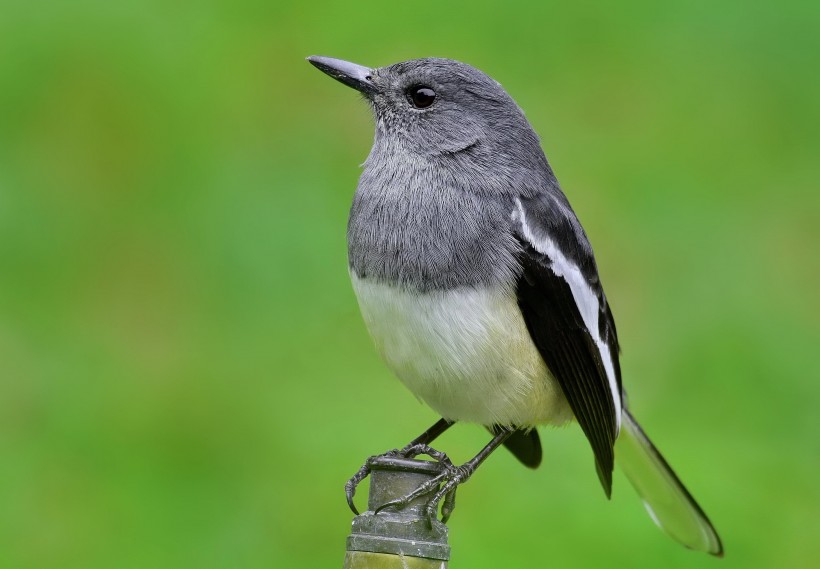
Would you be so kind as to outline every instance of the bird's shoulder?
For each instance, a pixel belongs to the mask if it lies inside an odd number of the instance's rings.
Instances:
[[[555,251],[580,270],[584,277],[595,290],[601,289],[597,266],[591,244],[584,229],[566,197],[558,188],[549,187],[545,190],[533,195],[522,195],[515,197],[512,204],[511,219],[513,223],[513,230],[524,242],[534,245],[549,242]]]

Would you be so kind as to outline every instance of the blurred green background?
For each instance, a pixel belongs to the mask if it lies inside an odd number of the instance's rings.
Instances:
[[[498,79],[524,108],[594,245],[624,346],[622,364],[634,411],[722,532],[728,556],[722,562],[680,548],[655,529],[623,476],[616,474],[614,499],[607,503],[596,479],[590,450],[577,427],[542,432],[546,461],[537,472],[522,469],[508,453],[497,453],[462,491],[451,527],[452,567],[810,567],[820,558],[820,363],[820,253],[820,72],[820,10],[816,2],[627,1],[602,7],[589,3],[309,3],[276,1],[123,2],[0,2],[0,568],[225,568],[340,567],[351,517],[341,485],[366,456],[403,444],[435,420],[379,362],[359,317],[346,272],[345,223],[353,190],[373,134],[369,112],[355,93],[316,71],[303,58],[317,53],[377,66],[419,56],[446,56],[470,62]],[[439,445],[460,462],[471,456],[487,440],[484,430],[466,425],[447,433]]]

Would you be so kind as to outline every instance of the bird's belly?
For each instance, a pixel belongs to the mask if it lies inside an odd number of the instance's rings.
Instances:
[[[356,277],[352,272],[353,284],[366,325],[381,355],[391,369],[412,392],[447,419],[489,424],[528,426],[540,424],[563,424],[573,416],[558,382],[553,379],[530,337],[512,290],[466,287],[444,291],[416,292]]]

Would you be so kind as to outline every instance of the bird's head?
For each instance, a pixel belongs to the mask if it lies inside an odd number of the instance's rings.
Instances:
[[[332,58],[314,56],[307,59],[315,66],[332,77],[362,93],[372,106],[376,120],[376,137],[373,149],[392,153],[404,153],[424,157],[458,157],[470,155],[490,164],[521,167],[533,167],[542,164],[543,156],[538,139],[521,110],[500,84],[478,69],[455,60],[435,58],[416,59],[378,68],[371,68]]]

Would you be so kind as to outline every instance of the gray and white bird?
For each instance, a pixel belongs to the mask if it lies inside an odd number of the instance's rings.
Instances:
[[[598,476],[608,497],[611,493],[613,465],[616,460],[640,495],[653,520],[674,538],[689,548],[722,555],[721,541],[710,521],[628,411],[619,363],[619,346],[614,320],[600,281],[591,245],[557,180],[525,115],[498,82],[479,70],[458,61],[433,58],[413,60],[373,69],[336,59],[316,56],[307,59],[317,68],[363,94],[375,115],[375,138],[355,194],[348,225],[349,270],[363,318],[381,356],[399,379],[443,418],[396,454],[447,457],[427,445],[457,420],[490,428],[494,438],[473,460],[449,470],[421,492],[438,490],[427,513],[434,516],[441,499],[445,519],[452,512],[454,491],[496,447],[505,444],[526,466],[537,467],[542,457],[537,425],[563,425],[575,418],[593,449]],[[365,466],[346,486],[350,505],[356,484],[368,473]]]

